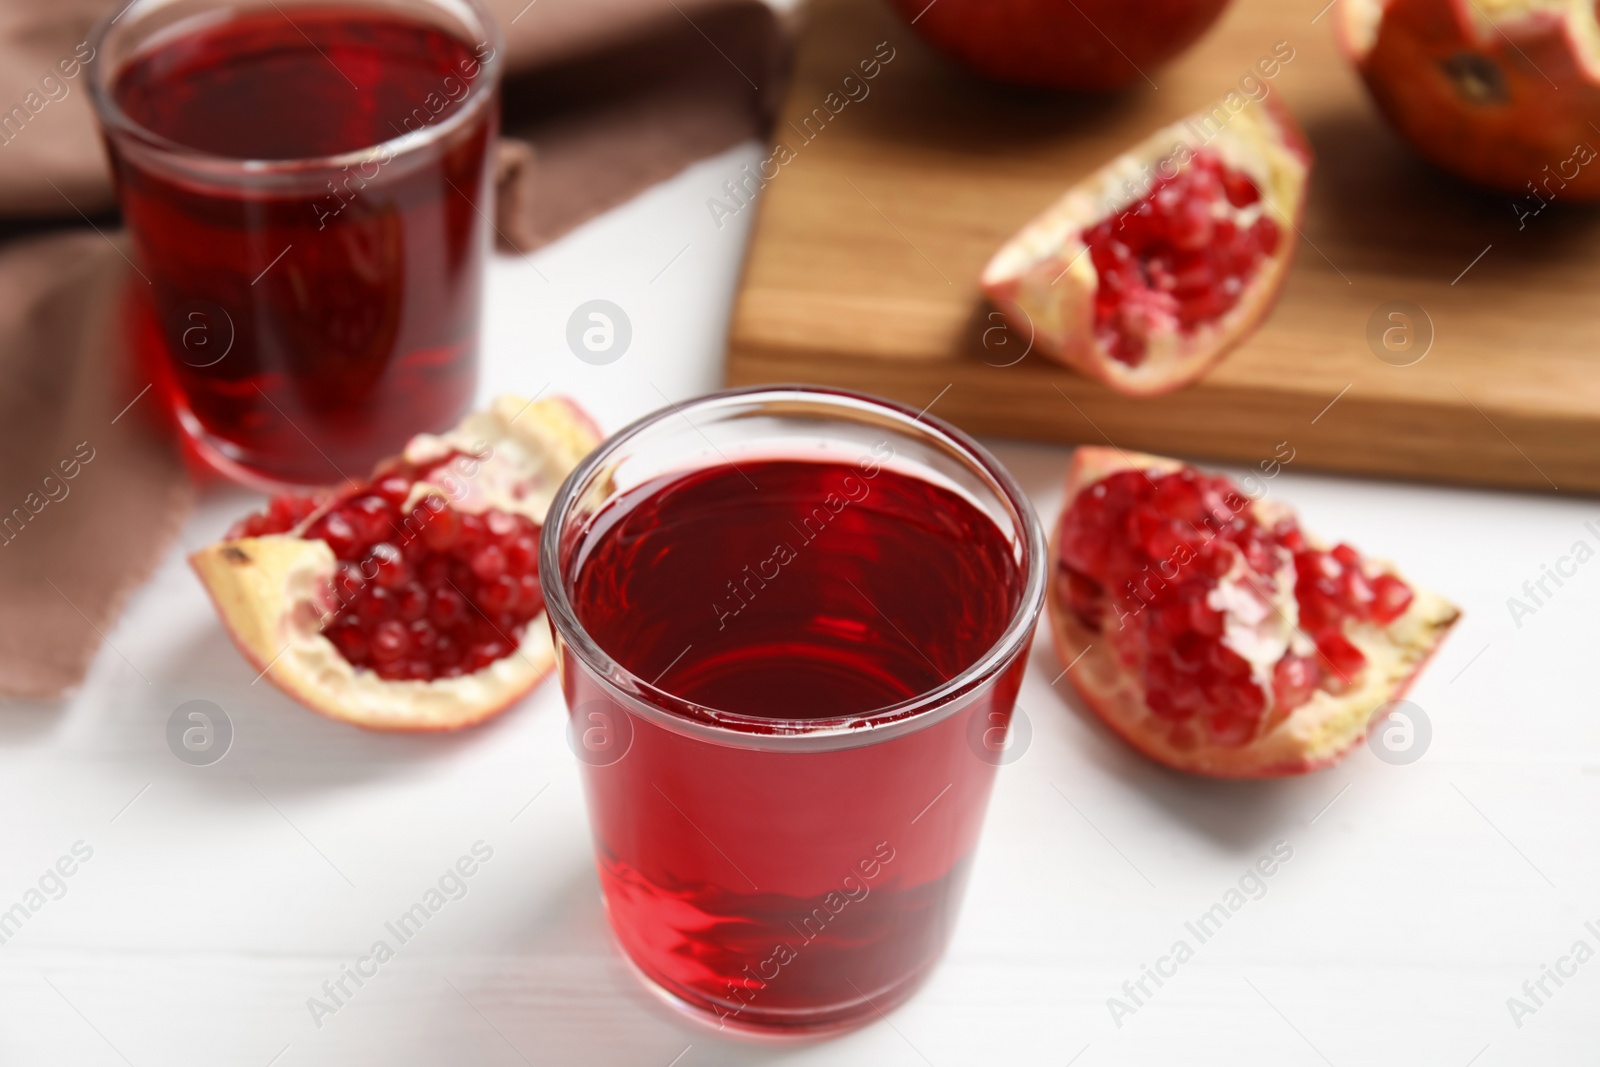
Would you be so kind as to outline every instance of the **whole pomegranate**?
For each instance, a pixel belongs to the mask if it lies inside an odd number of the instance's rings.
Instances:
[[[1335,28],[1342,47],[1357,67],[1377,105],[1397,131],[1425,158],[1457,175],[1492,188],[1537,197],[1538,207],[1551,200],[1600,200],[1600,166],[1592,165],[1600,142],[1600,33],[1595,4],[1562,0],[1340,0]]]
[[[933,0],[890,0],[928,43],[981,75],[1003,82],[1055,89],[1110,90],[1148,79],[1153,70],[1188,48],[1215,22],[1229,0]]]

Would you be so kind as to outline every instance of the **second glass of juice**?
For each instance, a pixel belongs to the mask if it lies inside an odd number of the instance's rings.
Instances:
[[[335,483],[364,473],[417,432],[446,429],[469,407],[475,391],[480,301],[493,208],[490,151],[498,126],[498,34],[486,10],[474,0],[133,0],[95,29],[89,77],[138,274],[130,278],[132,332],[154,385],[200,459],[238,480],[266,485]]]
[[[843,391],[772,386],[719,394],[652,415],[615,435],[571,474],[552,507],[541,545],[541,577],[557,646],[574,750],[582,761],[601,884],[616,940],[645,979],[679,1005],[719,1025],[782,1033],[842,1028],[876,1015],[908,996],[942,954],[964,889],[998,761],[995,740],[1008,726],[1044,592],[1045,546],[1035,514],[1013,480],[987,451],[954,429],[898,405]]]

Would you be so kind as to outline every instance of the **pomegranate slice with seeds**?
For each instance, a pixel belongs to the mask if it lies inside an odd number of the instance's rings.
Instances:
[[[1057,651],[1081,697],[1118,733],[1152,758],[1181,770],[1221,777],[1258,778],[1301,773],[1331,764],[1362,738],[1375,709],[1402,694],[1460,614],[1452,605],[1343,543],[1329,549],[1301,530],[1293,513],[1281,504],[1249,501],[1227,477],[1206,475],[1177,461],[1101,448],[1078,448],[1068,479],[1066,508],[1055,532],[1050,613]]]
[[[982,273],[981,286],[1016,330],[1035,339],[1035,348],[1126,394],[1147,395],[1167,392],[1194,381],[1251,332],[1270,309],[1293,256],[1311,161],[1303,133],[1275,95],[1234,108],[1243,98],[1231,93],[1222,103],[1157,132],[1074,187],[998,251]]]
[[[225,539],[190,556],[228,631],[248,660],[283,690],[319,713],[370,728],[390,730],[451,730],[481,722],[518,700],[549,672],[555,662],[538,579],[539,528],[560,481],[600,439],[593,422],[564,399],[534,402],[503,396],[447,434],[413,437],[401,456],[380,463],[369,483],[341,490],[275,497],[263,511],[238,522]]]

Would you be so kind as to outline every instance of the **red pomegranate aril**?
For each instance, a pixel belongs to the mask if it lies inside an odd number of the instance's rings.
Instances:
[[[444,552],[450,550],[458,540],[462,528],[461,515],[447,506],[434,513],[422,529],[420,539],[430,549],[436,552]]]
[[[1228,200],[1234,207],[1243,208],[1259,202],[1260,193],[1253,181],[1238,172],[1224,169],[1221,175],[1224,192]]]
[[[326,542],[337,558],[343,560],[356,559],[364,545],[357,532],[346,517],[340,512],[335,511],[327,515],[314,526],[309,534]]]
[[[510,648],[502,641],[497,639],[483,642],[476,646],[472,651],[472,658],[478,669],[510,653]]]
[[[1254,739],[1258,728],[1258,718],[1245,715],[1238,715],[1223,713],[1212,713],[1206,717],[1206,726],[1213,742],[1221,747],[1228,748],[1242,747]]]
[[[506,567],[513,574],[522,575],[537,572],[538,543],[534,537],[523,534],[512,539],[505,551]]]
[[[519,587],[516,580],[506,575],[502,574],[480,585],[475,598],[484,611],[491,614],[498,614],[510,608],[518,597]]]
[[[444,587],[451,574],[453,560],[447,555],[429,555],[416,565],[418,580],[429,590]]]
[[[461,514],[459,521],[459,529],[456,556],[463,558],[469,558],[486,543],[486,532],[483,518],[473,514]]]
[[[368,653],[368,642],[366,636],[353,618],[347,618],[339,625],[332,627],[328,632],[331,639],[344,657],[353,663],[364,660]]]
[[[406,564],[399,549],[392,544],[385,542],[373,546],[370,550],[369,556],[374,574],[374,582],[383,589],[395,590],[407,582],[410,577],[409,569]]]
[[[536,614],[543,609],[542,591],[538,578],[534,575],[524,574],[517,579],[518,589],[514,610],[518,613],[527,613]]]
[[[382,497],[367,495],[358,498],[339,510],[355,531],[360,542],[364,545],[370,545],[384,539],[392,534],[394,512]]]
[[[403,586],[396,592],[395,600],[398,617],[407,623],[423,619],[429,608],[429,594],[419,583],[411,582]]]
[[[1320,672],[1313,660],[1289,653],[1275,665],[1273,681],[1275,703],[1282,708],[1295,708],[1306,702],[1316,690],[1320,681]]]
[[[366,585],[366,581],[361,575],[359,570],[354,564],[347,562],[340,562],[336,567],[333,585],[335,597],[340,604],[349,604],[359,595]]]
[[[377,661],[392,663],[401,659],[410,649],[410,636],[404,624],[396,620],[389,620],[378,625],[371,638],[371,654]]]
[[[428,617],[433,624],[443,630],[452,629],[466,617],[466,605],[463,599],[454,589],[435,587],[431,593],[428,611]]]
[[[354,605],[355,617],[362,623],[374,626],[392,618],[394,614],[394,606],[392,598],[388,591],[380,587],[369,587]]]
[[[1414,595],[1409,586],[1401,579],[1391,574],[1382,574],[1373,581],[1374,600],[1372,610],[1372,619],[1380,625],[1387,625],[1402,616],[1412,603]]]
[[[489,544],[473,555],[470,566],[474,575],[483,582],[491,582],[505,574],[506,568],[506,557],[504,552],[497,544]]]
[[[412,482],[403,476],[391,475],[378,480],[374,487],[375,492],[396,509],[402,507],[410,494]]]
[[[1341,633],[1333,632],[1318,636],[1317,642],[1318,650],[1336,682],[1342,687],[1347,687],[1355,683],[1365,664],[1365,657],[1357,647]]]
[[[1206,606],[1202,600],[1196,600],[1190,603],[1189,611],[1191,628],[1204,636],[1213,638],[1220,637],[1224,631],[1224,624],[1222,614]]]
[[[1352,615],[1363,619],[1370,618],[1375,595],[1372,583],[1358,566],[1345,571],[1341,578],[1340,599],[1343,605]]]
[[[434,627],[425,619],[418,619],[411,622],[408,629],[413,649],[429,651],[436,645],[438,634]]]

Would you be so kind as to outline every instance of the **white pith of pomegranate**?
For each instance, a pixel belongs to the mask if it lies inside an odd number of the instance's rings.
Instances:
[[[190,557],[230,633],[248,658],[282,689],[322,714],[378,729],[449,730],[484,720],[519,699],[553,667],[553,656],[538,579],[538,533],[554,491],[574,465],[599,441],[593,424],[565,400],[534,403],[504,396],[448,434],[414,437],[401,457],[381,463],[370,483],[343,490],[273,498],[266,509],[237,523],[225,540]]]
[[[1286,506],[1250,501],[1226,477],[1210,476],[1172,460],[1096,448],[1079,448],[1069,477],[1068,498],[1053,544],[1054,571],[1050,610],[1058,650],[1080,695],[1121,735],[1155,759],[1179,769],[1225,777],[1264,777],[1304,772],[1332,762],[1363,737],[1373,710],[1402,693],[1459,615],[1454,607],[1344,544],[1328,549],[1307,535]]]
[[[1270,308],[1293,256],[1311,158],[1301,131],[1275,95],[1234,112],[1224,103],[1160,130],[1077,185],[1001,247],[984,270],[983,291],[1041,352],[1129,394],[1165,393],[1195,380],[1253,330]]]

